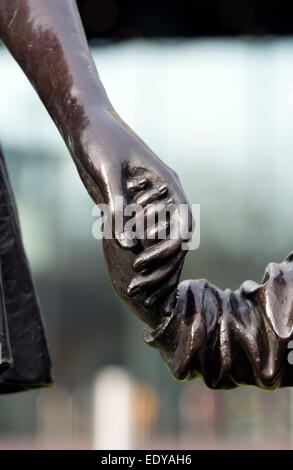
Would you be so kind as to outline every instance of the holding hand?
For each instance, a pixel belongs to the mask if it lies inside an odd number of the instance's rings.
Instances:
[[[159,160],[135,135],[129,133],[127,140],[130,145],[136,145],[136,152],[129,151],[130,158],[121,164],[121,188],[119,196],[123,195],[126,207],[130,204],[139,205],[143,212],[144,225],[143,232],[139,237],[129,233],[127,228],[118,239],[103,239],[105,256],[112,284],[118,295],[144,322],[153,325],[157,325],[165,314],[164,304],[178,283],[184,260],[188,250],[182,248],[182,244],[188,240],[192,231],[192,218],[190,209],[179,180],[176,174]],[[179,206],[185,206],[187,217],[183,217]],[[125,251],[127,245],[132,248]]]
[[[140,294],[143,303],[147,308],[151,308],[161,299],[166,297],[169,293],[178,283],[180,274],[187,251],[181,249],[182,242],[188,240],[181,238],[180,225],[183,221],[180,217],[180,210],[175,204],[166,184],[160,186],[152,185],[151,179],[144,176],[139,177],[132,177],[127,182],[127,188],[133,195],[133,201],[144,209],[144,223],[145,228],[142,242],[143,250],[136,256],[133,264],[133,268],[136,273],[127,288],[127,292],[129,296]],[[175,230],[177,237],[175,237]]]

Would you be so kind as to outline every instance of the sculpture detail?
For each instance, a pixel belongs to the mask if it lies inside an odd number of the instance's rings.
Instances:
[[[113,286],[119,296],[146,325],[145,339],[148,344],[159,349],[163,358],[177,379],[184,381],[201,375],[210,388],[232,388],[246,383],[270,389],[293,384],[293,373],[287,359],[287,346],[292,337],[293,309],[293,254],[282,263],[269,265],[266,276],[260,285],[247,280],[237,291],[222,291],[205,280],[178,282],[186,253],[181,246],[186,239],[178,229],[176,238],[171,231],[181,226],[183,222],[178,211],[174,210],[167,224],[168,234],[167,239],[150,241],[131,238],[125,229],[118,230],[113,223],[113,239],[103,239],[105,257]],[[116,218],[114,199],[122,195],[125,206],[130,203],[139,203],[146,212],[158,209],[158,201],[165,206],[172,204],[176,207],[188,203],[177,175],[156,156],[126,124],[113,109],[104,89],[91,56],[76,5],[75,0],[0,0],[0,37],[31,82],[55,123],[65,142],[87,191],[96,203],[105,203],[110,208],[111,220]],[[0,281],[0,336],[3,358],[0,380],[0,392],[13,391],[51,384],[50,361],[37,300],[21,241],[13,198],[10,190],[4,163],[1,158],[0,197],[3,201],[0,217],[7,229],[0,233],[0,262],[2,274]],[[156,223],[149,229],[157,236],[160,228]],[[191,229],[192,219],[191,213],[184,223]],[[7,208],[14,208],[7,217]]]
[[[147,344],[158,349],[163,359],[177,380],[189,380],[200,376],[211,389],[230,389],[242,385],[254,385],[269,390],[293,385],[293,370],[288,358],[288,346],[293,337],[293,252],[281,264],[269,263],[262,283],[258,284],[252,281],[246,281],[234,292],[228,289],[223,291],[205,280],[191,280],[178,283],[184,259],[184,253],[177,244],[177,249],[165,250],[168,240],[159,241],[143,250],[131,259],[120,253],[114,241],[104,240],[105,254],[112,283],[118,295],[146,324],[144,337]],[[145,188],[139,190],[138,198],[142,199]],[[113,267],[119,264],[120,268],[119,272]]]

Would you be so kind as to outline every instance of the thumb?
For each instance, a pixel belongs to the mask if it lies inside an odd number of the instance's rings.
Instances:
[[[112,226],[112,234],[115,239],[119,245],[124,249],[133,249],[137,245],[137,241],[131,232],[129,234],[125,229],[125,207],[127,203],[127,196],[122,179],[121,172],[118,172],[112,171],[107,179],[105,191],[106,193],[105,198],[109,208],[111,218]]]

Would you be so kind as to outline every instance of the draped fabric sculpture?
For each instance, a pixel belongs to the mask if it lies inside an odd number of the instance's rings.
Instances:
[[[185,281],[179,285],[179,279],[186,252],[181,247],[185,239],[180,229],[176,238],[170,232],[166,239],[149,243],[129,237],[123,228],[118,230],[114,223],[113,238],[104,240],[104,251],[112,283],[119,296],[147,325],[145,336],[147,343],[159,349],[163,358],[177,379],[188,379],[201,375],[209,386],[215,388],[231,388],[241,384],[253,384],[270,389],[292,384],[293,376],[286,357],[287,346],[292,336],[292,255],[279,265],[270,265],[266,277],[261,285],[246,281],[237,292],[223,292],[206,281]],[[116,197],[123,197],[123,205],[134,202],[145,207],[150,203],[179,206],[188,203],[177,175],[159,159],[123,121],[115,111],[106,94],[90,54],[75,0],[0,0],[0,37],[34,87],[60,132],[85,186],[94,201],[109,205],[111,220],[117,216],[114,202]],[[0,165],[0,338],[1,344],[0,393],[48,385],[52,382],[50,372],[51,366],[38,302],[22,244],[15,205],[4,162],[1,156]],[[179,212],[175,210],[171,218],[173,227],[181,227],[183,222]],[[156,223],[151,230],[155,234],[160,230]],[[192,220],[184,221],[189,226]]]

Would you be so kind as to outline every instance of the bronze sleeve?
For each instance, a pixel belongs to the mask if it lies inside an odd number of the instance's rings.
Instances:
[[[271,390],[281,387],[293,385],[293,366],[288,362],[289,343],[293,338],[293,252],[280,264],[269,263],[263,281],[260,285],[252,281],[246,281],[234,292],[230,290],[223,291],[205,280],[185,281],[179,285],[174,295],[171,312],[160,326],[154,330],[149,328],[145,329],[145,341],[150,345],[160,350],[161,355],[175,377],[179,380],[187,380],[201,376],[208,386],[215,389],[228,389],[243,385],[252,385]]]

